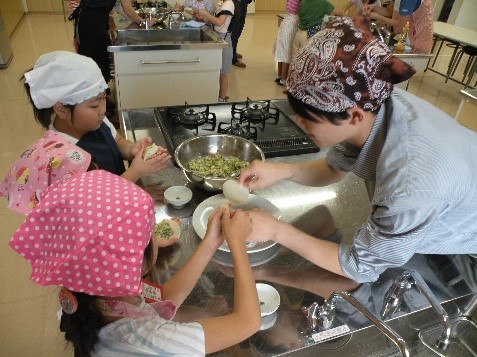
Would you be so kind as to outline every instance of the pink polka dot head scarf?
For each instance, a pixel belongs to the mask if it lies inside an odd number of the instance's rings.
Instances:
[[[393,56],[389,48],[369,32],[369,26],[366,19],[362,16],[356,16],[352,18],[342,17],[332,22],[325,28],[309,39],[307,43],[300,48],[295,58],[290,65],[290,71],[287,83],[289,94],[300,101],[325,112],[342,112],[351,107],[359,107],[368,111],[375,111],[391,94],[394,84],[402,82],[410,78],[416,72],[411,66]]]
[[[41,198],[41,194],[48,186],[57,181],[69,178],[78,173],[86,172],[91,162],[91,155],[82,149],[67,140],[61,135],[52,131],[47,131],[42,138],[32,144],[22,153],[20,157],[12,166],[2,182],[0,184],[0,197],[5,196],[8,200],[8,207],[13,210],[27,215],[34,208]]]
[[[139,294],[141,289],[141,272],[144,250],[150,241],[154,223],[154,203],[150,195],[133,183],[103,170],[95,170],[79,174],[63,182],[58,182],[50,186],[40,202],[27,217],[9,242],[9,246],[29,261],[32,267],[31,280],[41,285],[57,285],[73,291],[85,293],[90,295],[115,297]]]

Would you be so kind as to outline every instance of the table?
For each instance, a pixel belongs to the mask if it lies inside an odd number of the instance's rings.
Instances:
[[[262,329],[246,340],[213,356],[222,357],[244,356],[251,357],[266,357],[278,355],[292,357],[389,355],[389,349],[397,350],[384,335],[355,309],[344,301],[339,302],[333,327],[340,328],[349,327],[349,332],[335,331],[339,337],[317,343],[308,329],[308,323],[301,309],[315,302],[321,304],[334,291],[345,290],[347,283],[338,277],[319,268],[284,247],[280,247],[277,254],[263,264],[253,267],[254,275],[257,281],[272,285],[279,291],[281,302],[277,312],[262,320]],[[303,230],[316,236],[340,238],[348,243],[370,212],[369,200],[363,181],[351,173],[341,182],[322,188],[304,187],[288,181],[282,181],[271,187],[259,190],[254,193],[270,201],[281,210],[283,220],[293,222]],[[193,227],[193,212],[202,201],[214,194],[200,190],[189,184],[179,168],[171,167],[140,181],[147,188],[156,185],[155,195],[171,185],[187,185],[193,190],[193,199],[182,209],[175,209],[160,203],[156,203],[156,221],[176,216],[181,218],[182,235],[178,245],[160,250],[154,274],[156,282],[162,283],[170,278],[192,253],[200,240]],[[439,301],[465,296],[470,293],[468,286],[448,272],[455,267],[445,256],[416,256],[405,267],[387,270],[376,283],[363,283],[352,295],[373,313],[378,315],[387,290],[404,269],[417,269],[430,284]],[[214,257],[202,274],[196,286],[179,310],[178,321],[189,321],[210,316],[222,315],[231,310],[233,303],[233,279],[230,268],[221,264]],[[126,137],[134,141],[150,135],[157,145],[166,146],[163,134],[157,124],[153,107],[123,111],[122,118]],[[427,324],[437,315],[433,312],[430,317],[408,318],[408,311],[419,311],[428,305],[427,300],[416,290],[406,294],[413,306],[402,312],[403,319],[398,318],[388,322],[408,343],[417,356],[422,347],[417,336],[416,322],[423,321]],[[266,159],[271,162],[306,162],[326,155],[326,149],[321,152]],[[452,292],[440,288],[449,286]],[[411,327],[406,321],[412,321]],[[135,120],[130,120],[133,113]]]
[[[468,74],[468,79],[467,84],[451,77],[452,70],[455,64],[457,53],[460,47],[467,46],[477,47],[477,31],[475,31],[439,21],[435,21],[434,24],[434,31],[435,39],[433,47],[433,52],[438,39],[442,40],[431,67],[428,66],[426,69],[443,76],[446,77],[446,81],[450,79],[456,82],[464,84],[467,88],[475,70]],[[442,47],[445,41],[452,43],[455,47],[446,73],[439,72],[433,68]]]

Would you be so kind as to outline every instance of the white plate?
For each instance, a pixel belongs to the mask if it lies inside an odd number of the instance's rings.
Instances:
[[[256,286],[260,305],[261,317],[269,315],[275,312],[278,308],[280,304],[280,296],[277,290],[273,286],[266,284],[261,283],[257,283]]]
[[[195,210],[193,214],[192,224],[195,231],[201,239],[204,237],[207,227],[208,219],[215,209],[223,204],[228,204],[229,202],[222,193],[217,195],[212,196],[200,203]],[[238,205],[230,205],[234,209],[239,208],[245,210],[250,210],[254,208],[258,208],[269,213],[279,220],[281,216],[281,210],[266,199],[252,194],[251,193],[246,203]],[[247,244],[247,252],[254,252],[269,248],[274,242],[267,241],[265,242]],[[230,250],[225,242],[219,249],[229,252]]]

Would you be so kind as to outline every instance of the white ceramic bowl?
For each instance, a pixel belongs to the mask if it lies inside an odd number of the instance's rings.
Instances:
[[[165,201],[173,207],[177,209],[183,208],[192,198],[192,191],[188,188],[184,186],[172,186],[165,190],[164,195]]]
[[[256,286],[260,305],[261,317],[267,316],[277,311],[280,304],[280,296],[277,290],[273,286],[266,284],[261,283],[257,283]]]

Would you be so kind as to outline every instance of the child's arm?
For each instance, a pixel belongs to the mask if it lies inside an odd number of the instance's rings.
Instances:
[[[221,232],[220,220],[226,208],[219,208],[210,217],[208,222],[207,231],[203,239],[190,257],[186,262],[163,286],[163,295],[164,299],[173,300],[176,306],[180,306],[190,293],[196,284],[200,276],[214,254],[223,242],[224,238]]]
[[[222,219],[222,227],[231,251],[233,263],[234,275],[234,308],[233,313],[223,316],[199,320],[204,330],[205,336],[205,351],[207,354],[221,350],[227,347],[238,343],[249,337],[258,330],[260,323],[260,310],[258,296],[247,253],[245,241],[251,231],[252,222],[247,213],[239,210],[232,217],[226,212]]]
[[[205,10],[203,9],[199,9],[201,10],[197,10],[196,15],[197,19],[199,19],[203,20],[207,23],[211,23],[216,26],[220,27],[221,26],[225,23],[227,16],[231,16],[226,14],[219,15],[221,16],[216,17]]]

